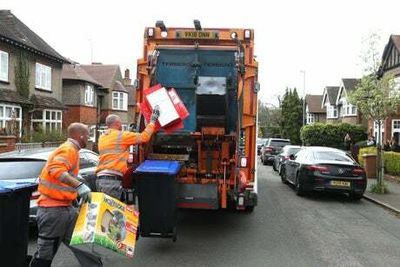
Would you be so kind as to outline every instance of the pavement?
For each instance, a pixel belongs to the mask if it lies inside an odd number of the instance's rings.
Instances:
[[[368,185],[367,189],[364,194],[364,198],[368,200],[386,208],[400,215],[400,178],[392,176],[385,175],[385,183],[387,187],[389,192],[385,194],[381,194],[371,193],[369,190],[370,185],[375,183],[378,181],[375,179],[368,179]]]

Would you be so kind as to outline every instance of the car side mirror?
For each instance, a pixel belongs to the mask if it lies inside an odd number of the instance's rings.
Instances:
[[[290,161],[291,160],[295,160],[295,156],[296,155],[292,154],[290,155],[289,156]]]

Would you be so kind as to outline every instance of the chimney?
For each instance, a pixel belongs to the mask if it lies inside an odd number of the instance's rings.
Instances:
[[[125,73],[123,80],[123,85],[125,86],[127,86],[131,85],[130,72],[128,68],[127,70],[126,68]]]

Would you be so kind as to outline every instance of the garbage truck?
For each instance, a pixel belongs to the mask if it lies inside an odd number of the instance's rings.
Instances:
[[[167,133],[161,130],[154,135],[151,141],[134,148],[134,163],[139,164],[147,160],[177,161],[181,163],[180,171],[174,179],[177,185],[176,196],[176,208],[203,209],[215,210],[231,208],[251,212],[257,204],[257,173],[256,169],[257,159],[256,143],[257,129],[257,94],[260,88],[258,81],[258,64],[254,55],[254,30],[249,28],[203,28],[198,20],[194,20],[194,28],[167,28],[163,21],[157,21],[155,27],[145,27],[144,37],[143,57],[137,60],[136,102],[141,103],[144,99],[144,90],[158,84],[166,88],[174,88],[189,112],[189,116],[183,122],[185,127],[171,133]],[[138,107],[135,114],[137,119],[136,126],[138,131],[143,131],[146,122]]]

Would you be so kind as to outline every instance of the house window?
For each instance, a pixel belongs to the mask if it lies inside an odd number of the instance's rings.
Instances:
[[[327,108],[327,118],[337,118],[338,116],[337,107],[334,105],[329,105],[328,103]]]
[[[85,105],[92,106],[94,105],[94,89],[92,85],[88,84],[86,84],[85,89]]]
[[[123,110],[127,111],[128,94],[127,93],[119,92],[115,92],[114,90],[112,97],[112,109]]]
[[[399,140],[400,132],[400,119],[395,119],[393,120],[392,121],[392,137],[395,137],[396,140],[395,140],[398,145],[400,144]]]
[[[37,110],[32,113],[32,119],[31,117],[32,125],[32,129],[35,131],[51,132],[55,132],[56,131],[61,132],[62,128],[62,111],[58,110],[50,110],[47,109],[43,110]]]
[[[307,113],[307,124],[310,124],[315,122],[315,114],[311,113]]]
[[[379,134],[378,130],[379,130],[378,124],[374,121],[374,132],[375,140],[380,143],[382,144],[382,142],[384,134],[384,123],[385,122],[381,121],[381,138],[379,138]]]
[[[8,71],[9,61],[9,57],[8,53],[0,50],[0,80],[8,82]]]
[[[47,90],[51,91],[51,79],[52,81],[51,72],[52,71],[51,67],[38,63],[36,63],[36,77],[35,84],[36,88]]]
[[[21,134],[22,120],[22,116],[21,107],[17,106],[4,104],[0,104],[0,127],[2,132],[6,131],[8,133]]]

